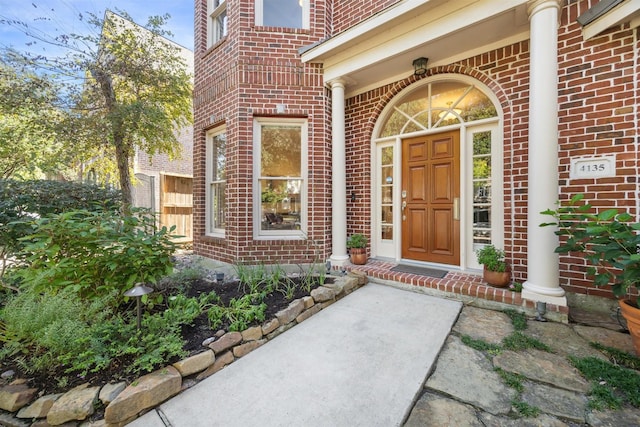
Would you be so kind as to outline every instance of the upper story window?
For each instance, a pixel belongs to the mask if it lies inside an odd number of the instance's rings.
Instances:
[[[227,12],[226,8],[227,4],[226,0],[208,0],[207,5],[208,26],[207,29],[207,47],[210,47],[222,39],[227,35]]]
[[[207,160],[206,167],[207,171],[206,180],[206,234],[218,237],[224,237],[226,220],[225,222],[226,201],[225,197],[226,177],[226,129],[223,127],[208,132],[206,136],[206,156]]]
[[[310,0],[255,0],[255,16],[256,20],[255,24],[258,26],[281,27],[288,28],[309,29],[310,16],[309,5]]]

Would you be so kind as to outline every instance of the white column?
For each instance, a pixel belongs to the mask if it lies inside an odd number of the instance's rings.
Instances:
[[[347,203],[346,176],[345,130],[345,86],[343,81],[339,79],[330,82],[332,97],[332,193],[331,197],[332,203],[332,253],[330,259],[332,266],[344,266],[349,258],[347,253],[346,242],[347,235],[346,228],[346,201]]]
[[[535,0],[529,2],[530,36],[529,142],[528,179],[528,213],[527,280],[523,285],[522,297],[525,299],[565,306],[567,303],[564,290],[559,286],[559,256],[554,251],[558,244],[558,239],[552,227],[540,228],[540,224],[549,220],[539,212],[555,207],[558,200],[558,71],[557,52],[559,15],[561,0]]]

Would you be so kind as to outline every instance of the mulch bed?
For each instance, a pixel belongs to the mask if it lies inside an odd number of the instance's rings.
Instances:
[[[122,367],[134,360],[123,358],[111,364],[108,369],[95,373],[90,373],[85,377],[70,377],[70,381],[63,389],[59,386],[58,379],[70,375],[64,373],[65,367],[61,366],[56,371],[43,374],[25,374],[16,366],[2,366],[1,371],[13,370],[17,373],[14,378],[26,378],[29,386],[35,388],[47,394],[63,392],[82,384],[101,385],[111,382],[125,381],[132,382],[136,377],[126,377],[121,374]],[[243,285],[238,280],[228,280],[221,284],[206,278],[191,281],[183,291],[188,296],[193,297],[213,291],[220,297],[223,304],[227,305],[232,298],[239,298],[245,294]],[[219,329],[227,329],[228,325],[223,325],[213,331],[209,325],[209,321],[206,313],[202,313],[191,325],[182,327],[182,334],[185,341],[184,349],[191,355],[196,354],[204,350],[202,343],[205,339],[212,337]],[[265,321],[274,318],[277,312],[287,307],[292,300],[306,296],[309,294],[298,288],[292,299],[288,299],[280,292],[274,292],[268,295],[264,301],[267,306],[265,317]],[[256,321],[251,326],[263,323]],[[330,283],[333,279],[327,278],[326,282]],[[171,360],[167,364],[172,363],[178,360]],[[315,283],[311,288],[319,286]],[[300,281],[300,279],[294,278],[293,280]]]

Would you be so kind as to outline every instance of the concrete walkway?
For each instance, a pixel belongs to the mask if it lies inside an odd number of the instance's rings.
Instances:
[[[173,427],[220,426],[399,426],[410,412],[462,307],[462,303],[370,283],[198,384],[133,422],[130,426]]]

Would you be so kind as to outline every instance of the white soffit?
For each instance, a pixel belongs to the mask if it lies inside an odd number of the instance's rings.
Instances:
[[[494,0],[486,1],[460,0],[456,1],[438,0],[408,0],[399,3],[326,41],[310,48],[301,55],[303,62],[323,62],[325,82],[342,77],[347,83],[348,96],[402,78],[413,73],[412,62],[417,57],[429,57],[428,67],[449,63],[453,60],[464,58],[528,38],[529,26],[525,0]]]
[[[622,3],[610,11],[587,25],[583,29],[583,39],[586,40],[596,36],[607,29],[625,22],[630,22],[631,28],[634,28],[640,25],[640,0],[629,0]]]

